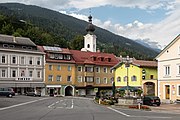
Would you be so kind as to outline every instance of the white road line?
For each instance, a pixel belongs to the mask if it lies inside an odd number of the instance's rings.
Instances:
[[[54,107],[55,103],[52,104],[48,106],[48,108],[52,108],[53,105]]]
[[[74,106],[74,102],[72,98],[72,103],[71,108],[75,107]]]
[[[125,117],[130,117],[130,115],[129,115],[117,110],[110,107],[106,107],[109,109],[121,114],[122,115],[127,116]]]
[[[0,111],[12,108],[24,105],[32,103],[43,100],[48,99],[50,98],[43,98],[41,99],[40,99],[32,101],[27,102],[14,105],[8,107],[0,108]]]
[[[167,117],[155,116],[133,116],[129,115],[117,110],[110,107],[107,107],[107,108],[112,110],[123,115],[127,117],[139,117],[143,118],[141,117],[146,118],[151,118],[164,119],[171,119],[171,117]]]
[[[171,119],[171,117],[167,117],[155,116],[129,116],[132,117],[139,117],[143,118],[141,117],[146,118],[152,118],[165,119]]]

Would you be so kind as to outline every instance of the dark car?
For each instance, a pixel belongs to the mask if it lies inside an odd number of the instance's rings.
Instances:
[[[144,105],[148,105],[152,106],[155,105],[160,106],[161,102],[160,98],[157,96],[145,96],[142,98],[143,102]]]
[[[0,88],[0,96],[12,97],[15,96],[15,93],[12,88]]]
[[[41,93],[40,92],[30,91],[32,92],[27,92],[26,95],[28,96],[32,96],[36,97],[36,96],[40,97],[41,95]]]

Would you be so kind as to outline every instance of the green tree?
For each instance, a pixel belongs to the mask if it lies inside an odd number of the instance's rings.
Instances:
[[[12,25],[10,24],[6,24],[6,23],[2,26],[1,33],[3,34],[12,35],[14,33],[14,29]]]
[[[83,48],[84,44],[83,36],[81,35],[76,35],[70,43],[70,47],[71,49],[80,50]]]

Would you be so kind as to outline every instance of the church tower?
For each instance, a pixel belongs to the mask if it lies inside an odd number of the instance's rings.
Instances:
[[[86,28],[87,33],[84,37],[84,48],[82,49],[85,49],[87,51],[96,52],[96,35],[94,35],[94,33],[95,29],[93,24],[92,23],[92,16],[91,15],[87,18],[89,18],[89,23],[87,27]]]

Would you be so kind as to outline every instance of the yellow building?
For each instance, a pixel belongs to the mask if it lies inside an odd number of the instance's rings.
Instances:
[[[153,61],[148,61],[132,59],[127,63],[127,61],[124,62],[122,58],[121,62],[120,62],[111,69],[114,69],[115,75],[115,86],[118,88],[123,87],[128,85],[129,86],[137,87],[138,88],[143,89],[143,94],[148,95],[157,95],[157,62]]]
[[[69,50],[70,49],[65,49],[57,47],[41,46],[39,46],[40,50],[46,53],[46,57],[45,72],[45,77],[46,91],[46,95],[55,96],[53,95],[69,96],[73,96],[75,93],[75,86],[74,88],[75,80],[75,62],[72,58],[72,56]]]

